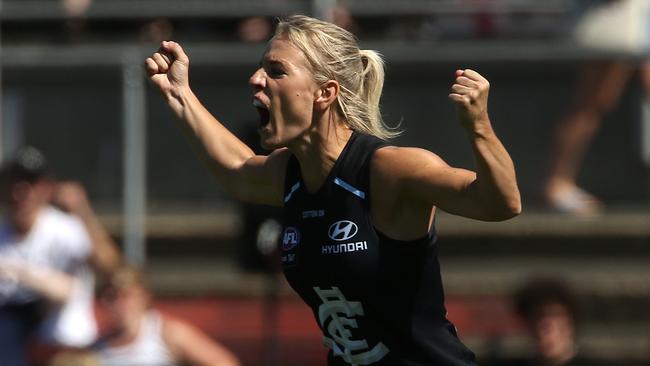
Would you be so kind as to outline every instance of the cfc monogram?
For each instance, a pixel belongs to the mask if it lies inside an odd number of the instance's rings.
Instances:
[[[335,357],[340,357],[348,364],[352,366],[365,365],[370,365],[382,359],[390,350],[381,342],[377,343],[374,347],[370,348],[366,339],[353,339],[351,329],[359,329],[357,318],[364,315],[364,310],[361,302],[347,301],[343,293],[336,286],[329,289],[322,289],[318,287],[313,288],[322,301],[318,311],[319,322],[321,327],[327,335],[323,337],[325,345],[331,349]]]

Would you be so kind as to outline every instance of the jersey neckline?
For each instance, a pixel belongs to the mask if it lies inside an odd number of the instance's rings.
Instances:
[[[357,138],[358,134],[357,132],[353,130],[348,141],[347,141],[345,145],[326,177],[318,188],[313,193],[308,190],[303,178],[300,163],[294,155],[293,157],[297,160],[297,164],[298,168],[297,171],[298,181],[303,188],[304,186],[304,192],[308,195],[315,196],[321,193],[327,187],[329,182],[333,180],[336,174],[340,169],[341,164],[345,159],[354,141]]]

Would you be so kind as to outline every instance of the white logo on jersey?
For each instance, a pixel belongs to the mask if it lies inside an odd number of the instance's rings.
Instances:
[[[287,227],[284,231],[283,237],[282,248],[283,251],[288,251],[294,248],[299,244],[300,240],[300,233],[296,228],[292,227]]]
[[[363,251],[368,249],[367,241],[364,241],[358,242],[349,243],[333,244],[326,244],[321,247],[321,254],[335,254],[346,253],[350,252]]]
[[[341,220],[331,225],[328,231],[328,234],[331,239],[337,241],[344,241],[349,239],[355,236],[358,231],[358,227],[354,222],[347,220]]]
[[[355,317],[364,315],[363,305],[359,302],[347,301],[345,297],[337,286],[330,289],[322,289],[318,287],[314,287],[314,289],[323,302],[318,309],[320,325],[326,332],[330,336],[324,336],[324,344],[331,349],[335,357],[340,357],[347,363],[353,366],[364,365],[370,365],[382,359],[390,350],[381,342],[376,345],[371,349],[365,339],[357,340],[352,339],[352,334],[350,328],[359,328]],[[326,328],[324,325],[329,321]]]

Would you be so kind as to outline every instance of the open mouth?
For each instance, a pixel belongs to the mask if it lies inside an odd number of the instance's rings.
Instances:
[[[265,106],[262,102],[257,99],[253,99],[253,105],[256,109],[257,110],[260,117],[260,122],[259,127],[262,128],[266,126],[269,122],[270,118],[270,113],[268,107]]]

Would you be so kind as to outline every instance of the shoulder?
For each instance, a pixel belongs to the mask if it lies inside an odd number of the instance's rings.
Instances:
[[[53,240],[53,242],[72,250],[84,252],[88,251],[90,246],[90,240],[85,227],[81,220],[75,216],[68,214],[50,206],[44,208],[39,217],[39,222],[38,226],[39,236],[46,236]]]
[[[163,338],[169,349],[176,358],[189,364],[203,365],[214,364],[233,366],[239,366],[236,356],[224,347],[212,339],[205,333],[197,327],[189,323],[164,315],[163,320],[162,332]]]
[[[447,167],[447,164],[437,155],[425,149],[410,147],[400,147],[388,146],[376,150],[371,159],[371,168],[372,176],[381,179],[387,179],[391,181],[400,180],[412,177],[416,177],[421,174],[429,174],[437,168]]]
[[[42,221],[44,229],[47,230],[59,233],[66,233],[72,235],[77,235],[81,233],[85,234],[85,229],[81,220],[75,216],[71,215],[51,206],[46,206],[42,211],[38,219]]]
[[[200,332],[197,328],[190,324],[167,314],[163,314],[153,310],[150,314],[157,317],[160,321],[162,338],[174,353],[178,353],[180,348],[185,344],[192,341],[196,334]]]

